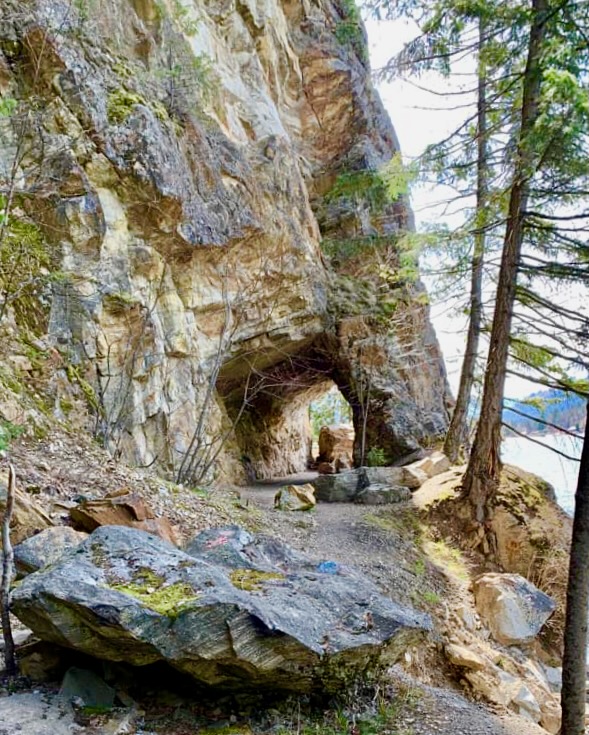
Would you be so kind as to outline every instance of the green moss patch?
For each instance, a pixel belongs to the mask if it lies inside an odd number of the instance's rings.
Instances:
[[[130,596],[138,600],[146,607],[161,615],[169,617],[176,617],[200,597],[189,584],[178,582],[167,586],[163,585],[156,589],[146,581],[133,582],[110,585],[110,588],[117,591]]]
[[[250,592],[263,591],[265,583],[275,581],[281,581],[285,579],[285,575],[278,573],[264,572],[248,569],[239,569],[231,572],[229,576],[232,583],[236,588]]]
[[[82,377],[79,370],[76,366],[70,364],[66,366],[66,372],[68,379],[72,384],[77,383],[89,407],[94,413],[101,413],[101,407],[99,399],[94,389],[87,380]]]
[[[130,115],[136,105],[146,105],[145,98],[122,87],[111,92],[108,97],[107,106],[107,113],[109,124],[119,124],[124,122]]]

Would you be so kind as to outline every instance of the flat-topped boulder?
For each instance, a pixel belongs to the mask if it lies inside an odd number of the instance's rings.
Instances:
[[[315,490],[315,497],[318,502],[353,502],[360,488],[360,478],[358,470],[350,470],[335,474],[321,474],[311,483]]]
[[[411,492],[407,487],[376,484],[372,484],[358,492],[355,498],[355,503],[366,505],[386,505],[408,500],[411,496]]]
[[[405,475],[404,468],[389,466],[391,467],[362,467],[330,475],[320,475],[311,483],[315,489],[315,497],[318,502],[352,502],[370,505],[378,505],[395,503],[410,499],[411,493],[404,481]]]
[[[236,526],[203,532],[183,551],[153,535],[133,528],[109,526],[99,528],[85,541],[51,566],[27,577],[12,595],[12,611],[40,638],[103,659],[141,665],[162,661],[202,683],[225,689],[271,688],[303,692],[321,688],[332,691],[375,668],[391,664],[430,627],[429,617],[393,602],[362,574],[330,561],[318,562],[269,536],[254,536]]]

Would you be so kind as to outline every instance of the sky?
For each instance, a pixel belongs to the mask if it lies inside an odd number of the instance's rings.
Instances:
[[[466,60],[460,71],[463,76],[457,81],[450,81],[433,71],[411,81],[399,79],[392,82],[377,84],[378,89],[398,135],[404,159],[407,163],[420,154],[428,144],[437,142],[453,131],[464,116],[464,110],[454,110],[455,98],[444,98],[444,92],[473,87],[474,78],[467,75],[473,70],[473,61]],[[456,394],[466,339],[467,317],[457,313],[453,305],[431,301],[431,316],[444,355],[451,389]],[[408,41],[418,34],[415,24],[404,21],[384,21],[366,20],[369,42],[369,49],[372,68],[377,69],[398,53]],[[411,201],[418,229],[427,223],[444,221],[451,227],[457,224],[458,220],[447,213],[443,204],[446,193],[442,187],[414,186],[411,193]],[[536,385],[526,380],[508,376],[506,394],[512,398],[521,398],[539,389]],[[461,97],[461,104],[465,104],[465,99]],[[428,279],[424,278],[427,287]]]

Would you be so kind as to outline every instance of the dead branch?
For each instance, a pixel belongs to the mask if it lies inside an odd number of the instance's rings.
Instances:
[[[13,466],[9,464],[6,504],[3,516],[1,534],[3,559],[2,568],[2,576],[0,584],[0,613],[4,643],[5,672],[10,678],[17,674],[17,666],[9,610],[10,587],[13,576],[13,551],[10,539],[10,524],[14,509],[15,487],[15,472]]]

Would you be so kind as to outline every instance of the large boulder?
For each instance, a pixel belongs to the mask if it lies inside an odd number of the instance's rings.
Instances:
[[[522,576],[513,574],[489,573],[481,576],[474,582],[474,591],[476,604],[479,614],[497,641],[506,645],[526,644],[532,642],[556,608],[554,601]]]
[[[407,500],[411,497],[411,492],[407,487],[375,484],[371,484],[358,492],[355,498],[355,503],[366,505],[381,505],[392,504]]]
[[[362,467],[332,475],[321,475],[314,480],[312,484],[315,489],[315,496],[318,502],[355,502],[360,504],[373,505],[391,504],[409,499],[411,494],[409,489],[401,483],[404,476],[403,468],[393,467]]]
[[[430,627],[429,617],[393,603],[362,575],[333,563],[318,564],[277,540],[262,536],[253,536],[237,527],[205,531],[183,551],[152,535],[129,527],[99,527],[79,548],[65,554],[55,565],[25,578],[12,595],[12,611],[41,638],[103,659],[141,665],[162,661],[206,684],[229,689],[269,688],[296,691],[335,690],[374,667],[391,664]]]
[[[17,573],[22,576],[36,571],[56,561],[68,550],[76,547],[87,538],[87,534],[65,526],[56,526],[43,530],[38,534],[27,539],[14,548],[14,560]]]
[[[319,451],[318,461],[332,463],[339,462],[339,466],[344,466],[351,467],[353,462],[354,430],[352,427],[340,426],[323,426],[320,430],[318,439]]]
[[[358,469],[346,471],[338,474],[321,474],[311,483],[315,489],[315,497],[318,502],[353,502],[361,486],[360,477],[360,473]]]
[[[404,485],[403,479],[405,475],[404,468],[391,466],[384,466],[380,467],[361,467],[359,470],[361,486],[365,487],[371,484],[394,486]]]

